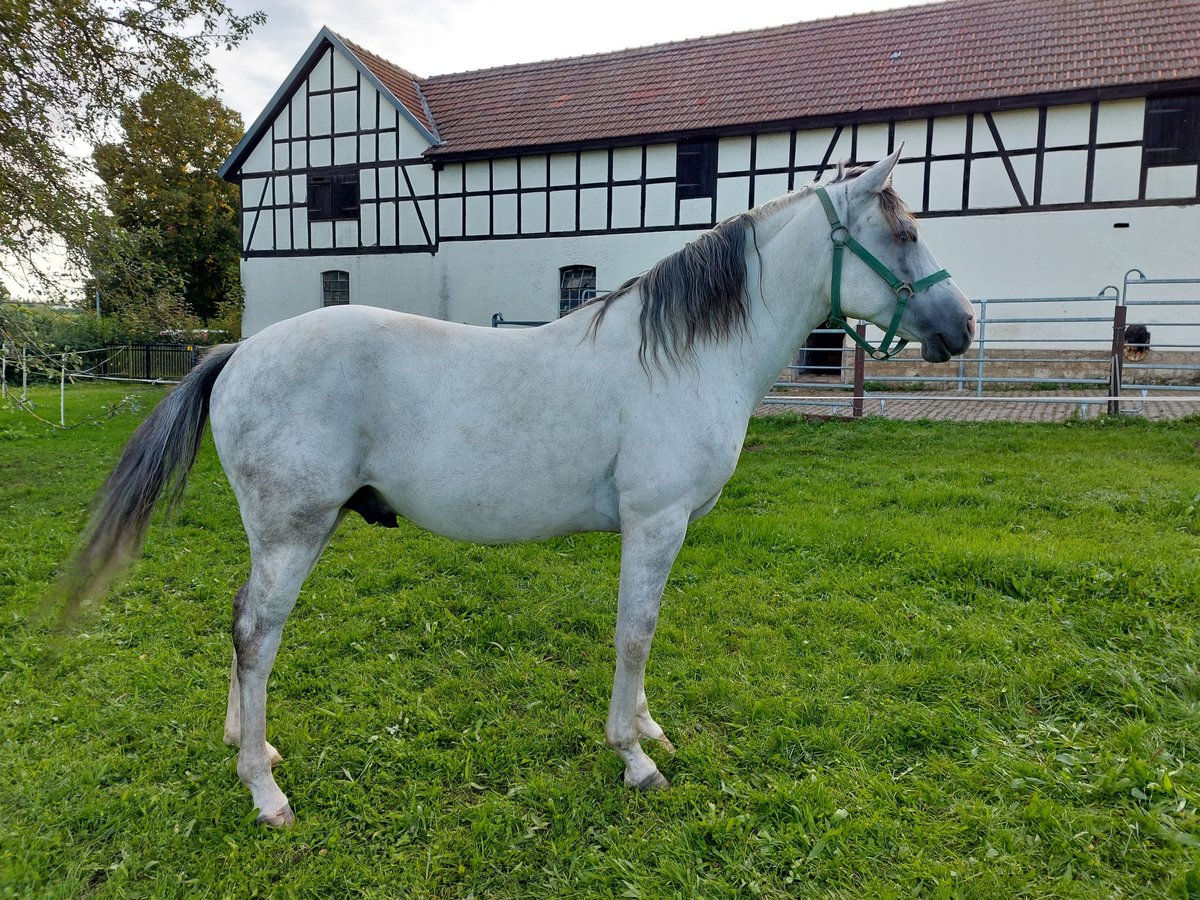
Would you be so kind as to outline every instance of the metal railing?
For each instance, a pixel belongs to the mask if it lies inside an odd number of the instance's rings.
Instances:
[[[815,366],[805,357],[815,349],[810,347],[786,370],[765,399],[769,404],[848,408],[854,416],[862,415],[864,402],[915,399],[991,402],[1076,403],[1084,415],[1088,408],[1104,406],[1110,412],[1143,412],[1149,403],[1188,403],[1180,394],[1200,395],[1200,278],[1150,278],[1136,268],[1126,274],[1122,288],[1111,285],[1092,296],[1003,297],[975,300],[977,328],[975,343],[950,371],[942,373],[924,364],[909,351],[889,362],[868,361],[860,347],[832,350],[836,361]],[[1137,309],[1137,323],[1151,330],[1150,340],[1130,346],[1143,359],[1127,360],[1126,330],[1132,309]],[[1130,293],[1146,285],[1173,291],[1168,296],[1138,298]],[[1133,390],[1139,393],[1140,406],[1121,396]],[[1022,384],[1035,393],[1032,397],[1014,394]],[[1056,333],[1029,335],[1029,325]],[[1179,296],[1179,288],[1197,287],[1192,296]],[[821,329],[813,334],[839,334],[835,329]],[[868,330],[860,324],[858,333],[864,337]]]
[[[1200,394],[1200,324],[1200,278],[1149,278],[1139,268],[1126,271],[1114,320],[1110,410],[1141,411],[1153,392],[1191,393]],[[1153,355],[1149,352],[1125,353],[1130,311],[1136,314],[1137,322],[1133,324],[1146,330],[1145,344],[1137,344],[1137,351],[1156,351]],[[1120,402],[1121,394],[1128,391],[1138,391],[1142,402],[1138,408]],[[1130,296],[1132,290],[1141,289],[1166,289],[1165,296]],[[1194,289],[1191,297],[1181,297],[1176,291],[1187,286]],[[1162,340],[1165,331],[1168,339]]]
[[[922,362],[914,349],[886,362],[868,360],[860,347],[845,348],[840,329],[818,328],[792,365],[786,368],[765,399],[768,404],[848,409],[853,417],[863,415],[865,402],[913,399],[1077,405],[1081,414],[1105,406],[1110,413],[1145,411],[1148,403],[1188,403],[1188,397],[1200,398],[1200,278],[1151,278],[1135,268],[1126,273],[1122,287],[1109,285],[1094,295],[986,298],[975,301],[977,330],[973,347],[953,365],[936,367]],[[1132,309],[1137,322],[1151,331],[1150,340],[1130,346],[1125,339]],[[1142,297],[1135,292],[1143,287],[1171,291],[1165,296]],[[496,313],[492,326],[545,324],[540,322],[511,322]],[[1196,287],[1193,296],[1179,296],[1179,288]],[[859,336],[867,336],[868,326],[858,325]],[[1137,392],[1139,405],[1127,394]]]

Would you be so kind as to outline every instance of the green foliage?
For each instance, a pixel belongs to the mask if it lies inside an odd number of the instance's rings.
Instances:
[[[122,142],[99,144],[92,153],[115,224],[117,251],[126,243],[141,245],[117,254],[103,242],[99,254],[92,254],[92,273],[106,310],[119,309],[143,292],[122,261],[132,253],[157,268],[152,286],[169,280],[169,289],[152,293],[179,292],[193,316],[206,321],[218,316],[221,304],[240,298],[239,261],[238,188],[216,176],[218,168],[243,134],[242,118],[219,101],[179,84],[163,81],[121,109]]]
[[[192,330],[201,324],[184,299],[184,278],[164,258],[164,241],[162,233],[154,228],[129,230],[112,223],[99,231],[90,249],[94,277],[87,288],[90,293],[100,292],[103,315],[114,320],[114,327],[134,340],[158,340],[163,332],[177,329]]]
[[[221,734],[229,660],[230,599],[246,575],[247,555],[231,493],[207,441],[180,514],[152,529],[142,566],[77,635],[56,641],[29,616],[84,523],[86,507],[138,417],[59,434],[0,409],[0,541],[0,695],[0,896],[727,897],[1192,897],[1200,884],[1200,670],[1200,501],[1195,480],[1200,420],[1034,425],[756,420],[740,465],[716,511],[694,524],[668,586],[647,680],[651,708],[679,750],[673,757],[648,744],[674,789],[648,796],[620,788],[621,764],[602,744],[612,669],[618,539],[598,534],[503,548],[460,545],[412,529],[382,530],[348,519],[311,577],[290,620],[270,687],[270,738],[286,757],[276,774],[301,819],[290,832],[258,829]],[[121,389],[82,390],[96,412],[123,399]],[[144,413],[160,394],[142,393]]]
[[[91,144],[106,135],[119,112],[133,96],[168,80],[207,91],[214,88],[213,72],[204,56],[213,44],[236,45],[265,17],[259,12],[239,16],[225,0],[162,0],[152,3],[115,0],[0,0],[0,185],[0,255],[37,268],[39,252],[51,238],[61,240],[70,254],[80,263],[99,215],[99,199],[88,184],[89,166],[70,151],[74,145]]]

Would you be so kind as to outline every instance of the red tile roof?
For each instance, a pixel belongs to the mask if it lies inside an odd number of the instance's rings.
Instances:
[[[339,35],[343,42],[380,81],[407,110],[429,131],[436,134],[418,84],[419,78],[406,70],[347,40]]]
[[[802,23],[587,56],[419,79],[364,50],[360,57],[415,115],[427,118],[426,103],[441,142],[426,154],[436,156],[673,134],[711,129],[748,129],[765,123],[788,123],[837,115],[984,103],[1036,96],[1200,80],[1200,0],[952,0],[940,3]]]

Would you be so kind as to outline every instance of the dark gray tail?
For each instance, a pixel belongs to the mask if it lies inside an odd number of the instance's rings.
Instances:
[[[186,486],[188,474],[194,462],[209,413],[209,398],[215,381],[235,351],[238,345],[217,346],[158,404],[128,442],[116,466],[102,488],[81,548],[69,563],[57,585],[53,599],[63,602],[64,619],[74,618],[83,604],[100,598],[139,553],[156,504],[165,493],[170,507],[178,503]]]

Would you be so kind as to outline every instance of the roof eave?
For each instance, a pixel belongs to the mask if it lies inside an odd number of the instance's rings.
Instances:
[[[235,184],[241,180],[240,168],[252,149],[256,145],[316,63],[326,43],[344,53],[368,82],[379,91],[431,146],[439,143],[439,138],[414,116],[412,112],[382,83],[336,33],[323,26],[266,106],[218,170],[218,176]]]
[[[1104,100],[1132,99],[1156,93],[1200,90],[1200,78],[1132,83],[1122,85],[1094,86],[1069,90],[993,97],[975,100],[858,110],[775,120],[738,123],[702,128],[599,137],[569,142],[540,143],[462,150],[455,150],[452,142],[432,146],[422,154],[434,164],[532,154],[542,154],[608,147],[635,146],[654,143],[673,143],[681,140],[739,136],[774,131],[804,130],[857,123],[864,124],[975,113]]]
[[[335,33],[324,27],[322,32],[328,32],[331,42],[350,57],[356,67],[369,83],[390,100],[395,107],[426,141],[433,145],[440,143],[435,126],[433,131],[419,120],[370,69],[356,53]],[[413,81],[425,113],[431,124],[435,122],[418,81]]]

